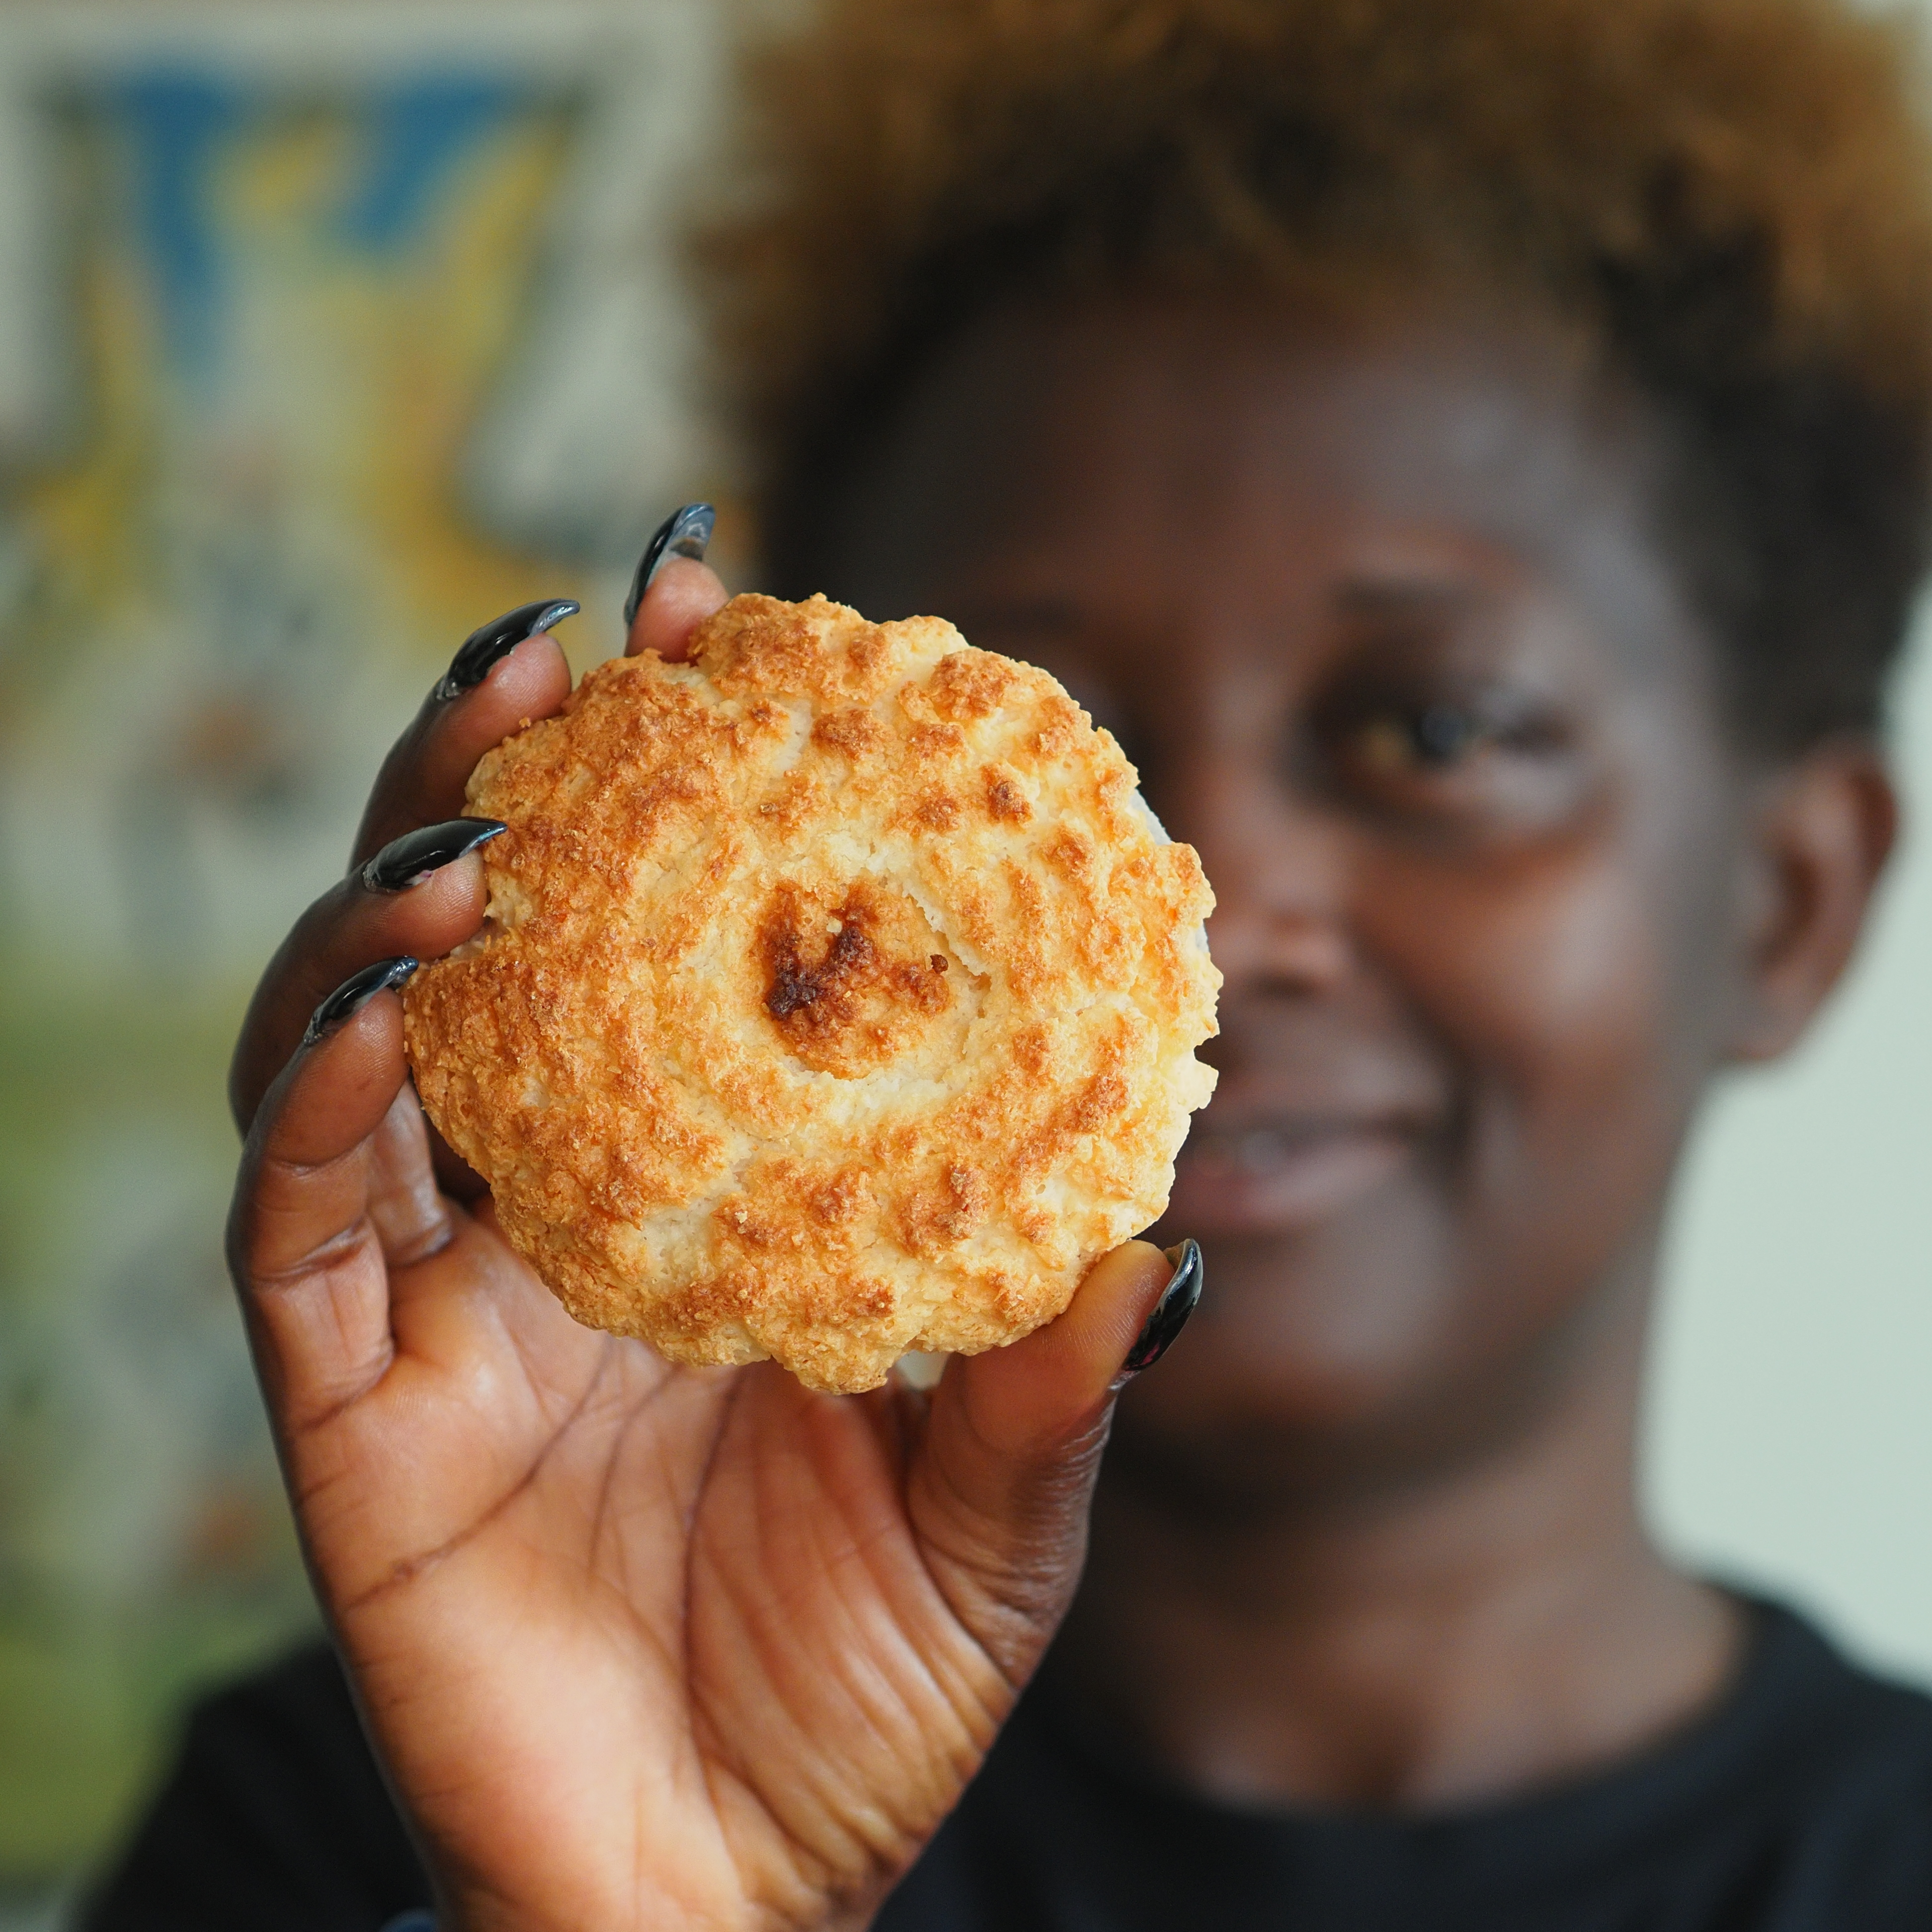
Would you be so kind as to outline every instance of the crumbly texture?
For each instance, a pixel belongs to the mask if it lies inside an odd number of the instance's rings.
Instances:
[[[931,617],[875,626],[838,604],[740,596],[704,626],[686,665],[646,654],[592,670],[559,716],[532,725],[484,758],[468,787],[469,807],[510,827],[484,850],[490,915],[478,938],[418,974],[405,992],[406,1045],[424,1107],[451,1144],[489,1181],[503,1232],[579,1322],[642,1339],[676,1362],[720,1365],[776,1358],[811,1387],[853,1391],[878,1385],[907,1350],[972,1353],[1014,1340],[1060,1312],[1094,1259],[1159,1218],[1188,1123],[1215,1080],[1192,1050],[1214,1032],[1215,971],[1202,931],[1213,900],[1195,851],[1160,834],[1119,747],[1042,670],[968,647],[952,626]]]

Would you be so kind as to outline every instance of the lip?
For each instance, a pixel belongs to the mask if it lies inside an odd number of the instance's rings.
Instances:
[[[1386,1183],[1414,1154],[1420,1124],[1401,1117],[1277,1115],[1216,1121],[1210,1115],[1191,1136],[1177,1162],[1176,1180],[1166,1219],[1208,1234],[1287,1234],[1305,1228],[1341,1211]]]

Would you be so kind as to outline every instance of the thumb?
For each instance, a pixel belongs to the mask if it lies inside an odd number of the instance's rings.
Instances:
[[[1088,1507],[1119,1388],[1163,1354],[1198,1303],[1204,1277],[1199,1245],[1188,1240],[1166,1253],[1144,1242],[1127,1243],[1096,1263],[1059,1318],[1010,1347],[951,1361],[933,1397],[926,1437],[910,1475],[908,1508],[928,1568],[957,1615],[1016,1690],[1026,1678],[1064,1612],[1084,1558]]]

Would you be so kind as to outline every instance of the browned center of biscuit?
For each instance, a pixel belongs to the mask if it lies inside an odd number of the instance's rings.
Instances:
[[[776,888],[757,928],[766,982],[765,1010],[794,1056],[808,1066],[845,1078],[862,1078],[914,1054],[953,1004],[953,960],[916,903],[906,894],[860,879],[832,899],[788,882]]]

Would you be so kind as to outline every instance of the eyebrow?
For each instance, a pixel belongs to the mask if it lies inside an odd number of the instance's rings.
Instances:
[[[1437,614],[1452,614],[1466,611],[1485,602],[1483,592],[1461,584],[1425,580],[1356,580],[1343,584],[1336,600],[1344,614],[1372,616],[1423,612]]]

